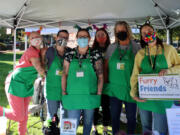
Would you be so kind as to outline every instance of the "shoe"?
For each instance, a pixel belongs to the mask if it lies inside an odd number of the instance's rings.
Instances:
[[[92,131],[92,135],[100,135],[97,130],[96,131]]]

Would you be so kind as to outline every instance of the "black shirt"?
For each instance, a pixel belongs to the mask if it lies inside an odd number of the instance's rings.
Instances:
[[[89,55],[89,51],[87,51],[87,53],[83,55],[80,54],[80,59],[87,59],[89,57],[90,59],[91,64],[92,64],[94,69],[95,69],[95,65],[96,61],[100,60],[101,58],[102,60],[102,56],[101,52],[96,49],[90,49],[90,55]],[[64,57],[64,59],[70,63],[71,62],[73,58],[78,59],[79,54],[78,53],[77,48],[72,48],[74,49],[68,48],[67,47]]]
[[[45,56],[46,66],[47,64],[47,69],[49,69],[54,59],[55,53],[56,50],[56,56],[57,54],[59,59],[64,59],[64,56],[59,55],[59,54],[55,48],[53,47],[49,47],[46,52]]]

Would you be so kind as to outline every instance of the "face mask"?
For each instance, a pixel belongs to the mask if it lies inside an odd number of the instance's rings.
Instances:
[[[58,45],[62,46],[66,46],[67,44],[67,40],[63,38],[62,38],[57,41],[58,43]]]
[[[127,38],[127,32],[123,31],[116,33],[117,38],[122,41],[126,40]]]
[[[105,37],[98,37],[97,40],[99,43],[103,43],[104,44],[106,42],[107,38]]]
[[[155,41],[156,39],[156,33],[154,31],[153,33],[149,33],[145,36],[143,40],[147,43],[151,43]]]
[[[34,38],[36,39],[32,39],[30,42],[32,46],[40,46],[42,43],[42,39],[40,38]]]
[[[80,48],[86,48],[84,47],[88,46],[88,38],[79,38],[78,37],[77,42]]]

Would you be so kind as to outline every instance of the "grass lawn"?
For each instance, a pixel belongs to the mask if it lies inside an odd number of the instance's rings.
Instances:
[[[13,66],[13,53],[11,52],[0,52],[0,106],[6,107],[10,107],[9,106],[5,93],[4,88],[4,82],[7,75],[10,70],[12,70]],[[42,123],[38,123],[38,124],[28,130],[30,135],[42,135],[42,129],[41,131],[42,125]],[[17,128],[17,122],[10,122],[12,123],[10,129],[10,135],[18,135]],[[28,127],[36,122],[40,120],[40,118],[36,116],[31,116],[30,114],[28,122]],[[140,124],[138,119],[137,129],[136,133],[140,133],[141,129]],[[103,128],[100,121],[100,125],[98,126],[98,130],[102,135]],[[78,129],[78,135],[82,134],[82,127],[81,125]],[[17,60],[21,57],[22,53],[23,52],[17,52]],[[121,124],[122,127],[121,128],[122,130],[126,130],[126,126],[125,124]],[[108,128],[111,130],[111,127]]]

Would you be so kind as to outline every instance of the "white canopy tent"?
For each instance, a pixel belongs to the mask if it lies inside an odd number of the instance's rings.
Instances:
[[[124,20],[128,22],[132,27],[137,27],[145,22],[149,20],[153,26],[159,29],[167,29],[167,37],[169,37],[169,29],[173,28],[180,25],[180,0],[0,0],[0,26],[2,26],[14,29],[14,62],[16,59],[16,52],[15,54],[16,46],[16,29],[20,28],[24,28],[40,26],[51,27],[58,27],[61,21],[61,28],[64,27],[71,26],[75,24],[84,25],[93,24],[100,25],[104,23],[109,25],[113,25],[118,20]],[[167,38],[167,42],[169,42],[169,38]]]

